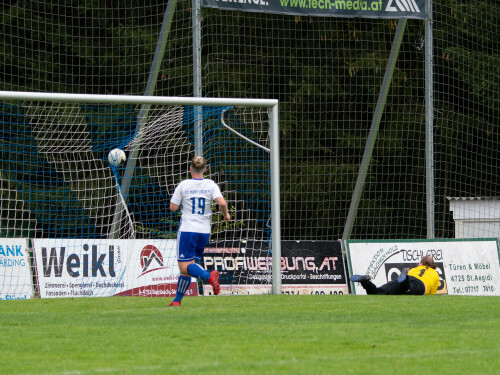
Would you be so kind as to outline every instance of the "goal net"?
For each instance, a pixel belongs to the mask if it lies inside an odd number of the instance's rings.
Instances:
[[[156,97],[156,104],[147,102],[145,97],[66,95],[39,94],[35,100],[25,93],[20,97],[5,91],[0,104],[1,131],[0,174],[1,227],[0,238],[26,239],[23,248],[32,253],[23,262],[35,281],[35,291],[42,297],[106,296],[114,295],[175,296],[178,272],[176,254],[176,234],[181,214],[169,212],[170,198],[177,184],[189,176],[189,162],[196,153],[202,152],[209,164],[205,176],[218,183],[228,204],[232,220],[226,224],[215,206],[210,245],[201,263],[209,270],[218,269],[221,274],[221,294],[271,292],[271,240],[272,232],[271,205],[270,108],[276,101],[205,100],[194,106],[185,98],[174,98],[176,103]],[[16,274],[19,267],[11,267],[12,271],[3,275],[0,283],[3,295],[15,295],[21,286]],[[126,162],[115,167],[107,161],[109,152],[117,147],[127,154]],[[211,286],[197,286],[194,278],[187,295],[211,294]],[[200,139],[203,150],[195,150],[195,139]],[[30,276],[24,274],[26,283],[31,284]],[[198,136],[197,125],[204,129]]]
[[[282,194],[282,238],[289,240],[335,240],[343,237],[377,105],[395,36],[405,10],[431,8],[431,36],[426,35],[426,20],[408,18],[373,148],[364,186],[359,196],[357,214],[349,239],[390,239],[447,238],[500,237],[499,138],[498,133],[500,89],[499,52],[500,7],[498,1],[382,1],[382,10],[390,10],[395,19],[381,19],[354,17],[328,17],[326,4],[335,3],[337,10],[344,1],[320,2],[297,1],[259,2],[274,7],[278,4],[295,4],[294,14],[269,14],[262,5],[263,12],[244,12],[258,7],[250,2],[239,3],[204,0],[219,7],[232,5],[236,10],[202,8],[201,17],[203,60],[201,65],[205,95],[239,96],[244,95],[280,98]],[[300,11],[322,13],[323,17],[299,14]],[[427,75],[426,60],[432,64],[431,76]],[[352,1],[352,5],[364,3],[369,5],[380,2]],[[429,89],[433,91],[430,103],[425,99]]]
[[[200,47],[194,47],[193,4],[191,0],[157,1],[152,4],[130,0],[110,5],[104,2],[50,1],[35,0],[6,4],[0,9],[5,48],[0,49],[1,82],[4,89],[19,91],[141,95],[145,93],[158,42],[163,34],[165,41],[153,95],[165,96],[246,97],[277,98],[280,102],[281,200],[282,234],[284,240],[337,240],[343,236],[374,113],[399,21],[407,16],[407,23],[381,119],[350,239],[423,239],[429,236],[429,226],[433,227],[436,238],[469,237],[499,237],[500,229],[498,209],[499,183],[498,135],[500,84],[499,60],[500,10],[498,1],[417,0],[349,1],[211,1],[240,7],[237,11],[202,7],[199,17]],[[366,4],[394,15],[394,19],[348,17],[318,16],[327,4],[354,8]],[[426,19],[412,19],[407,12],[432,6],[432,52],[426,53]],[[276,14],[244,11],[261,3],[270,5],[287,4],[296,14]],[[426,59],[432,62],[433,111],[426,112]],[[174,3],[168,29],[162,34],[167,8]],[[199,55],[199,75],[194,74],[194,49]],[[426,120],[434,115],[432,135],[426,131]],[[298,15],[299,11],[314,11],[316,15]],[[468,225],[469,231],[460,231],[461,224]],[[430,146],[434,153],[429,156],[425,148]]]

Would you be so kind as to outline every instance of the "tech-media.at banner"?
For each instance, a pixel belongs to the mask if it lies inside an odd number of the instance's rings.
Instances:
[[[0,238],[0,300],[11,300],[28,299],[33,298],[34,294],[33,284],[30,269],[29,255],[26,248],[27,240],[18,238],[14,239],[4,238]]]
[[[500,295],[500,268],[498,248],[498,243],[496,239],[483,239],[457,240],[452,239],[448,240],[368,241],[346,241],[348,258],[352,274],[365,274],[371,276],[373,283],[379,286],[397,278],[403,268],[409,268],[416,267],[423,256],[428,255],[433,256],[441,282],[436,294],[463,295]],[[367,294],[358,283],[353,283],[353,293],[358,294]]]
[[[178,276],[178,269],[176,257],[176,240],[110,240],[88,239],[38,239],[33,241],[39,292],[41,298],[82,297],[102,297],[118,295],[135,296],[166,297],[175,296]],[[198,295],[197,285],[194,278],[185,295]]]
[[[282,292],[286,294],[347,294],[348,290],[340,241],[281,241],[281,260]],[[206,249],[203,258],[203,266],[208,270],[219,270],[220,276],[221,294],[262,294],[271,292],[272,276],[272,260],[269,250],[269,244],[265,241],[246,241],[234,241],[214,242]],[[205,288],[205,294],[212,294],[211,288],[208,284]]]
[[[201,6],[220,9],[253,12],[310,16],[343,17],[377,18],[396,19],[401,18],[426,19],[427,15],[426,0],[202,0]]]

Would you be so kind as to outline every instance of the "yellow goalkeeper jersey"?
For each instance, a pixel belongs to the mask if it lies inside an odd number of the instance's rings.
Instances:
[[[425,294],[427,295],[431,294],[435,294],[440,284],[439,275],[436,270],[426,266],[419,266],[409,270],[408,275],[416,278],[420,280],[424,283],[425,287]]]

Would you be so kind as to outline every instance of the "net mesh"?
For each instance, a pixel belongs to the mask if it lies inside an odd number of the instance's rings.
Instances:
[[[0,238],[32,238],[37,275],[47,277],[51,285],[60,279],[63,285],[75,284],[110,283],[110,288],[92,286],[79,288],[93,296],[114,294],[141,295],[140,291],[129,289],[130,278],[141,276],[134,263],[133,252],[124,251],[131,246],[140,246],[143,253],[150,242],[159,250],[140,257],[141,270],[147,269],[152,256],[161,257],[161,268],[170,268],[167,274],[175,275],[175,280],[163,280],[171,283],[157,283],[148,293],[169,296],[175,288],[178,273],[175,240],[180,218],[179,212],[169,212],[170,198],[178,183],[189,176],[190,161],[194,154],[194,121],[201,121],[204,131],[202,138],[209,167],[205,177],[217,182],[228,204],[232,218],[231,223],[225,223],[220,212],[214,215],[211,241],[218,246],[238,248],[243,242],[248,255],[266,260],[269,256],[270,228],[270,174],[269,153],[247,142],[223,126],[221,119],[224,113],[224,124],[265,147],[269,147],[269,121],[266,109],[243,109],[226,107],[150,106],[145,119],[141,120],[139,114],[145,111],[140,105],[71,103],[3,102],[0,106],[1,129],[0,170],[2,185],[2,209]],[[239,284],[254,283],[239,272],[222,272],[223,293],[233,293],[251,288]],[[108,160],[108,153],[117,147],[128,155],[127,163],[113,167]],[[39,283],[41,297],[71,296],[79,294],[55,294]],[[261,293],[269,291],[269,282],[264,279],[256,290]],[[128,168],[133,170],[128,189],[123,188]],[[12,277],[3,274],[3,285],[8,291]],[[209,256],[203,260],[208,268],[214,269],[213,259]],[[121,249],[121,262],[117,263],[117,249]],[[268,266],[264,273],[271,272]]]
[[[35,0],[1,4],[2,21],[0,27],[4,40],[4,48],[0,52],[2,69],[1,75],[3,90],[103,94],[144,94],[148,80],[149,74],[168,1],[164,0],[145,5],[143,1],[127,0],[118,3],[99,1],[82,2],[76,1],[39,1]],[[163,69],[156,85],[160,90],[167,79],[172,80],[170,96],[192,95],[191,70],[187,65],[192,61],[191,42],[187,36],[191,29],[188,19],[183,17],[173,19],[168,49],[176,50],[176,55],[170,55],[163,63]],[[178,13],[187,12],[185,8]]]
[[[282,209],[282,235],[284,239],[341,239],[366,142],[397,24],[393,21],[307,17],[231,12],[205,9],[203,23],[203,44],[208,47],[204,72],[206,96],[222,95],[278,98],[280,102]],[[425,176],[422,168],[425,156],[424,79],[424,52],[422,46],[423,22],[410,19],[398,60],[364,192],[359,207],[352,238],[401,238],[425,236]]]
[[[282,238],[286,240],[314,239],[335,240],[342,236],[356,180],[397,24],[395,20],[290,16],[201,9],[202,96],[277,98],[280,104]],[[434,223],[436,237],[473,236],[487,237],[499,235],[495,228],[458,233],[452,203],[472,199],[477,206],[466,208],[476,220],[497,220],[496,214],[489,213],[498,197],[498,138],[496,129],[499,116],[499,4],[493,0],[462,2],[454,0],[437,0],[433,3],[434,157],[435,214]],[[104,2],[89,2],[82,6],[79,2],[33,1],[2,5],[2,26],[5,47],[0,52],[0,77],[3,87],[9,90],[136,94],[144,93],[167,1],[150,4],[128,0],[112,6]],[[351,238],[427,238],[425,156],[425,29],[423,21],[409,19],[401,47]],[[191,1],[177,2],[154,94],[172,96],[193,96],[193,34]],[[13,184],[7,179],[1,179],[3,197],[14,194]]]
[[[435,45],[434,64],[436,120],[434,143],[435,141],[436,233],[438,237],[451,238],[500,237],[500,214],[498,210],[500,198],[500,165],[498,155],[500,140],[498,128],[500,112],[500,7],[497,2],[491,1],[474,2],[465,4],[455,1],[447,1],[435,3]]]

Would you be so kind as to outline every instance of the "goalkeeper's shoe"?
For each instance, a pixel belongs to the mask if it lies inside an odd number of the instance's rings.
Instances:
[[[181,306],[181,301],[174,301],[169,304],[166,306],[177,307]]]
[[[214,295],[218,295],[220,291],[219,278],[219,272],[215,270],[210,272],[210,279],[209,277],[208,282],[212,287],[213,289]]]
[[[409,269],[408,268],[404,268],[406,269],[403,269],[400,275],[398,276],[397,281],[399,283],[403,283],[407,278],[408,273]]]
[[[352,277],[351,275],[350,281],[355,282],[371,281],[371,277],[368,275],[353,275]]]

